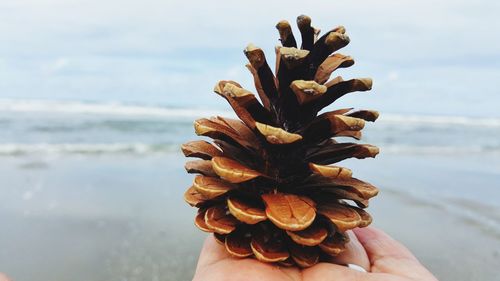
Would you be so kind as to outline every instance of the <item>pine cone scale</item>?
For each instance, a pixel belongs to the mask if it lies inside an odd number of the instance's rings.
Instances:
[[[227,198],[227,203],[229,212],[240,221],[244,223],[252,225],[268,219],[265,211],[265,207],[260,203],[255,200],[245,199],[234,196]]]
[[[316,246],[320,244],[325,240],[328,235],[328,230],[318,222],[315,222],[314,224],[307,228],[303,230],[299,231],[286,231],[287,235],[295,242],[298,244],[306,246]]]
[[[243,231],[241,229],[234,231],[227,235],[225,239],[225,246],[227,251],[233,256],[239,258],[244,258],[253,255],[252,249],[250,245],[251,241],[251,235],[247,232]]]
[[[262,197],[266,205],[266,215],[275,225],[284,230],[296,231],[303,230],[312,224],[316,216],[315,203],[310,198],[303,196],[298,196],[294,194],[288,194],[276,193],[274,194],[263,194]]]

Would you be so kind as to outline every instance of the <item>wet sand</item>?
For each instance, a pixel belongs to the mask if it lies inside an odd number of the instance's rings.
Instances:
[[[382,190],[380,197],[381,202],[372,206],[371,212],[376,219],[374,225],[384,230],[407,246],[430,271],[434,273],[439,280],[496,280],[498,276],[498,264],[500,264],[500,238],[497,234],[487,231],[475,222],[468,219],[454,216],[439,205],[429,204],[425,201],[389,191]]]
[[[191,222],[195,211],[182,201],[182,194],[192,178],[185,175],[181,163],[185,161],[177,154],[134,158],[130,156],[68,156],[57,158],[3,158],[0,165],[0,175],[2,179],[0,205],[0,271],[8,273],[16,281],[61,280],[82,281],[139,280],[191,280],[201,244],[205,235],[196,229]],[[483,224],[464,216],[459,216],[437,202],[410,195],[395,187],[403,183],[391,180],[391,184],[379,184],[382,193],[371,203],[369,210],[375,219],[374,225],[383,229],[407,245],[428,268],[441,280],[495,280],[498,276],[497,266],[500,262],[500,236]],[[465,208],[484,208],[486,213],[491,213],[487,206],[464,202],[454,202]],[[405,162],[402,158],[394,157],[382,163],[388,167]],[[380,176],[360,168],[361,177],[376,178]]]

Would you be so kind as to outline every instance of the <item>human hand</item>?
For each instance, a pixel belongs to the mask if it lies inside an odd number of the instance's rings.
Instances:
[[[1,272],[0,273],[0,281],[10,281],[10,280],[6,275]]]
[[[335,258],[335,262],[342,264],[354,264],[362,266],[370,272],[366,273],[358,271],[341,265],[328,263],[320,263],[312,267],[304,269],[283,267],[260,262],[254,259],[240,259],[232,258],[218,242],[210,235],[206,240],[200,255],[195,275],[193,281],[244,281],[248,280],[257,281],[335,281],[341,280],[346,281],[352,280],[361,281],[438,281],[425,267],[424,268],[407,248],[380,230],[370,227],[354,230],[355,235],[351,234],[351,239],[345,252]]]

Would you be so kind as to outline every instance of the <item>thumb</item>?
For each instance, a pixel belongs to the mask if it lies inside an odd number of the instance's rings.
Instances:
[[[350,240],[345,246],[346,250],[342,252],[338,255],[331,258],[331,262],[338,264],[352,264],[357,265],[363,268],[369,272],[371,265],[366,251],[353,232],[350,231],[346,233],[349,236]]]
[[[405,277],[413,278],[419,280],[438,280],[426,269],[421,265],[417,259],[407,248],[397,241],[392,238],[384,232],[373,227],[367,227],[365,228],[355,229],[354,232],[367,253],[371,264],[371,272],[387,273]]]
[[[0,281],[11,281],[11,279],[10,279],[4,274],[0,272]]]

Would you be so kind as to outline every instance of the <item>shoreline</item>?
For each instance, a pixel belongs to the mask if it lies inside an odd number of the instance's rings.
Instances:
[[[384,204],[372,204],[370,213],[374,216],[374,226],[379,227],[407,246],[428,269],[435,274],[439,280],[493,280],[498,277],[497,266],[500,262],[500,236],[486,231],[481,227],[475,221],[452,215],[443,208],[414,197],[404,196],[387,193],[384,197]],[[393,209],[397,210],[398,214],[394,214]]]
[[[163,222],[157,220],[143,221],[132,218],[100,218],[53,217],[16,215],[1,212],[0,217],[3,222],[9,224],[9,230],[0,235],[0,262],[4,270],[16,280],[36,280],[49,278],[53,280],[120,280],[118,277],[128,280],[191,280],[205,234],[197,229],[190,219],[195,212],[187,207],[178,211],[184,215],[176,218],[164,218]],[[441,280],[493,280],[497,277],[496,266],[500,260],[500,239],[486,234],[475,226],[449,214],[443,209],[409,196],[404,196],[382,189],[379,200],[367,210],[374,216],[374,226],[382,229],[411,249],[423,264]],[[18,243],[10,243],[16,239]],[[43,253],[50,253],[50,257]]]
[[[182,195],[193,179],[186,174],[181,164],[186,160],[178,153],[145,157],[106,155],[97,157],[76,155],[41,159],[5,158],[0,163],[0,171],[6,184],[1,186],[0,221],[7,226],[0,234],[0,268],[16,280],[36,281],[41,280],[101,281],[118,280],[191,280],[201,245],[206,234],[198,230],[193,223],[196,210],[183,202]],[[469,281],[474,280],[494,280],[497,276],[495,265],[500,261],[500,238],[480,223],[476,214],[481,213],[498,222],[494,211],[499,207],[470,198],[439,197],[432,192],[435,187],[456,192],[468,191],[467,186],[454,186],[454,182],[468,183],[466,176],[482,183],[495,182],[495,173],[485,177],[479,160],[470,162],[470,174],[459,170],[460,164],[448,164],[454,159],[442,159],[411,155],[390,155],[377,159],[378,168],[374,170],[375,161],[348,161],[342,164],[353,169],[355,176],[381,187],[381,193],[372,200],[368,210],[374,217],[374,226],[381,228],[409,247],[421,261],[441,280]],[[439,178],[430,172],[425,178],[414,172],[423,170],[439,173],[444,169],[455,171]],[[462,217],[446,206],[475,210],[471,217]],[[442,170],[428,169],[431,164],[435,167],[442,166]],[[488,167],[493,173],[495,167]]]

